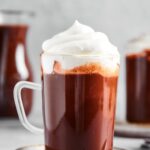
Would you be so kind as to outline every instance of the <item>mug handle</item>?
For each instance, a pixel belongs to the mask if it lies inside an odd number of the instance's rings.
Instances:
[[[19,82],[15,85],[13,93],[14,95],[14,99],[17,111],[20,121],[24,127],[33,133],[38,134],[40,134],[44,132],[45,131],[41,128],[39,128],[33,125],[29,122],[25,113],[25,112],[21,96],[21,93],[22,89],[27,88],[25,89],[39,90],[41,91],[42,90],[42,86],[39,84],[31,82],[25,81],[21,81]]]

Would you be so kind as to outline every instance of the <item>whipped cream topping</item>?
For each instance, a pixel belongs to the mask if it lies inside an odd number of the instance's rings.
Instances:
[[[50,39],[45,41],[42,46],[43,51],[42,56],[42,64],[45,72],[49,73],[50,69],[49,63],[49,56],[53,54],[59,54],[59,57],[54,58],[54,61],[59,61],[64,69],[68,69],[88,63],[93,62],[94,60],[93,55],[94,57],[96,56],[99,62],[102,66],[106,67],[111,70],[115,70],[117,65],[117,68],[119,63],[120,65],[120,56],[116,46],[112,45],[108,38],[104,33],[100,32],[95,32],[91,27],[82,24],[77,21],[75,21],[75,23],[67,30],[63,32],[56,35]],[[69,55],[79,57],[84,57],[83,59],[74,59],[74,61],[71,57],[69,61],[69,58],[67,58],[68,63],[64,61],[63,55],[61,59],[61,54],[64,55]],[[88,57],[88,59],[84,59],[85,57],[84,56]]]
[[[127,46],[127,49],[131,51],[137,52],[141,52],[141,51],[146,49],[150,49],[150,35],[146,34],[145,34],[141,35],[141,36],[130,41]]]
[[[72,27],[71,27],[67,30],[54,36],[54,37],[50,39],[45,41],[42,46],[43,51],[45,52],[58,54],[77,55],[111,55],[116,57],[116,59],[119,58],[119,54],[117,48],[113,45],[110,42],[108,38],[104,33],[100,32],[95,32],[91,27],[81,24],[77,21],[75,21],[75,22]]]

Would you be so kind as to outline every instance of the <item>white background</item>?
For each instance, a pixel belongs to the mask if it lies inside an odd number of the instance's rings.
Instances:
[[[150,32],[150,0],[0,0],[0,8],[3,9],[9,8],[12,9],[16,9],[31,10],[36,12],[36,17],[32,22],[32,26],[29,33],[28,38],[28,53],[30,56],[31,61],[34,72],[36,82],[40,82],[40,59],[41,45],[43,40],[47,39],[51,37],[55,34],[67,28],[72,25],[75,20],[77,19],[82,23],[89,25],[97,31],[101,31],[106,33],[114,44],[117,45],[121,54],[121,73],[119,83],[118,93],[117,112],[117,119],[125,119],[125,78],[124,55],[126,51],[125,44],[126,46],[127,41],[143,33]],[[40,109],[40,99],[36,96],[36,106],[35,104],[36,109]]]

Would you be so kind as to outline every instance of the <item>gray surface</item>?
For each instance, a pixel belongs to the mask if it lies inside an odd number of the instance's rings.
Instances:
[[[88,0],[64,0],[66,1],[60,0],[0,0],[0,8],[22,9],[27,10],[32,10],[36,12],[37,16],[32,23],[32,27],[28,36],[29,52],[31,59],[35,76],[36,77],[36,81],[40,82],[40,71],[39,54],[41,51],[41,47],[42,41],[63,30],[67,28],[77,19],[83,23],[87,24],[93,27],[95,30],[105,32],[110,37],[111,41],[119,47],[120,52],[122,55],[126,52],[125,45],[128,40],[142,33],[146,32],[150,32],[150,10],[149,8],[150,4],[150,0]],[[124,66],[124,62],[122,58],[121,67],[121,74],[119,83],[118,96],[117,119],[121,119],[125,118],[125,93]]]
[[[20,122],[19,122],[16,120],[0,120],[0,150],[15,150],[16,148],[28,145],[43,144],[43,135],[35,135],[29,132],[21,126]],[[114,146],[124,148],[126,148],[130,150],[132,149],[136,150],[136,149],[138,150],[138,148],[143,142],[143,140],[130,139],[120,138],[115,138],[114,141]],[[41,123],[38,122],[40,121],[36,121],[33,123],[39,126]],[[37,118],[36,120],[39,118],[37,117],[35,118]]]
[[[41,135],[35,135],[29,132],[22,127],[18,121],[13,121],[1,120],[0,123],[0,150],[14,150],[19,147],[21,147],[27,145],[38,144],[36,143],[41,144],[43,143],[43,136]]]

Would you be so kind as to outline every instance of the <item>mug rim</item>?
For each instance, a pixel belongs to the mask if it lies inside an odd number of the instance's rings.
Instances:
[[[62,53],[58,53],[45,51],[43,50],[40,54],[40,56],[44,55],[51,56],[57,56],[55,57],[60,56],[68,57],[83,58],[92,58],[90,57],[97,58],[106,58],[110,57],[116,59],[114,58],[119,59],[118,56],[113,55],[109,54],[100,53],[98,54],[74,54]]]

